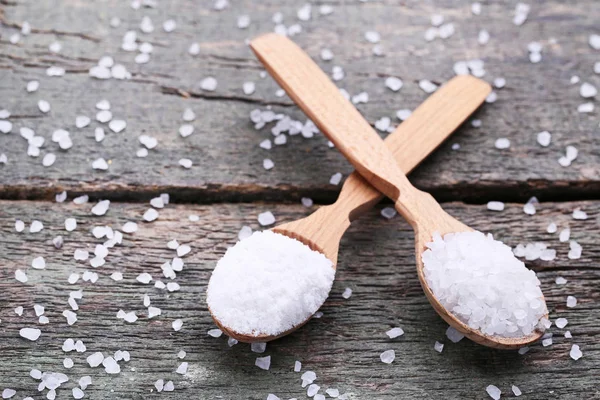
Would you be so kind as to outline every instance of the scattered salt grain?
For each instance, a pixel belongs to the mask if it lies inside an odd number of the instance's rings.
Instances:
[[[570,236],[570,229],[568,228],[562,229],[559,235],[559,241],[561,242],[565,242],[569,240]]]
[[[526,354],[530,349],[530,348],[526,346],[521,348],[518,351],[519,354],[522,355]]]
[[[68,325],[73,325],[77,320],[77,314],[72,311],[68,310],[64,310],[62,314],[67,320]]]
[[[34,80],[28,82],[26,88],[27,92],[31,93],[37,91],[39,87],[39,81]]]
[[[389,364],[393,362],[395,358],[395,351],[393,350],[387,350],[380,354],[380,358],[383,363]]]
[[[352,289],[350,288],[345,288],[344,292],[342,293],[342,297],[345,299],[349,299],[351,297],[352,293]]]
[[[43,226],[42,222],[41,222],[37,220],[33,220],[31,224],[29,230],[30,233],[37,233],[43,230],[44,226]]]
[[[16,390],[8,388],[5,388],[2,393],[2,397],[3,399],[7,399],[11,398],[16,394]]]
[[[445,345],[439,342],[437,340],[434,345],[434,350],[440,353],[443,351],[444,346]]]
[[[182,362],[178,367],[176,371],[175,372],[179,374],[184,375],[187,373],[188,367],[188,362]]]
[[[183,138],[190,136],[194,131],[194,126],[193,126],[189,124],[185,124],[180,126],[179,131],[180,136],[185,137]]]
[[[26,273],[19,269],[18,268],[15,272],[15,279],[20,282],[22,283],[26,283],[28,280]]]
[[[276,220],[272,212],[268,211],[266,212],[260,213],[258,216],[258,221],[261,226],[266,226],[274,224]]]
[[[595,97],[598,93],[598,91],[595,86],[587,82],[585,82],[581,85],[580,90],[580,96],[584,98],[588,98]]]
[[[581,351],[579,346],[575,344],[573,344],[570,351],[570,356],[573,360],[577,360],[581,358],[582,356],[582,351]]]
[[[587,102],[589,103],[584,103],[579,105],[577,109],[578,112],[581,113],[589,113],[593,112],[595,107],[593,103]]]
[[[486,387],[486,391],[491,398],[495,400],[499,400],[501,395],[501,392],[499,388],[494,385],[490,385]]]
[[[570,339],[572,338],[572,335],[570,331],[566,331],[564,334],[564,337]]]
[[[301,377],[302,382],[302,386],[303,388],[311,384],[315,381],[317,377],[315,372],[311,371],[307,371],[303,373]]]
[[[381,210],[381,214],[384,218],[388,219],[392,219],[397,213],[397,211],[392,207],[386,207]]]
[[[403,335],[404,333],[403,329],[399,327],[396,327],[386,331],[386,335],[391,339],[393,339]]]
[[[70,232],[76,229],[77,223],[75,218],[67,218],[65,221],[65,229]]]
[[[252,231],[251,227],[247,226],[243,226],[238,233],[238,239],[241,240],[242,240],[252,235]]]
[[[493,211],[503,211],[505,207],[505,205],[503,202],[495,201],[491,201],[487,203],[487,209]]]
[[[535,215],[536,213],[536,209],[534,204],[532,203],[526,203],[523,207],[523,212],[528,215]]]
[[[107,170],[108,168],[108,164],[104,158],[98,158],[92,162],[92,168],[98,170]]]
[[[386,78],[385,82],[385,86],[391,90],[395,92],[399,91],[403,86],[403,81],[400,79],[396,77],[391,76],[391,77]]]
[[[175,331],[179,331],[182,327],[183,325],[183,321],[181,319],[177,319],[172,322],[172,327]]]
[[[338,172],[331,176],[329,183],[332,185],[339,185],[339,182],[340,184],[342,178],[342,174]]]
[[[319,309],[329,293],[335,272],[330,261],[322,255],[296,240],[270,231],[254,233],[227,250],[226,254],[219,260],[210,280],[207,292],[207,302],[214,316],[224,325],[240,333],[253,335],[268,334],[279,334],[305,321]],[[285,298],[287,301],[273,301],[274,298]],[[260,305],[256,304],[260,298]],[[274,223],[274,218],[269,222]]]
[[[577,220],[585,220],[588,218],[587,213],[583,211],[579,208],[577,208],[573,211],[572,216],[573,218]]]
[[[32,268],[37,269],[44,269],[46,266],[45,259],[41,256],[40,256],[33,259],[31,264]]]
[[[152,280],[152,276],[149,274],[144,272],[144,273],[139,274],[136,279],[138,282],[146,284],[150,283]]]
[[[263,168],[266,170],[270,170],[274,167],[274,163],[272,160],[267,158],[263,160]]]
[[[97,203],[91,210],[92,214],[96,215],[97,216],[101,216],[105,215],[108,210],[110,205],[110,201],[108,200],[102,200]]]
[[[562,329],[563,328],[568,324],[568,320],[565,318],[558,318],[557,320],[556,318],[555,324],[558,328]]]
[[[438,87],[437,85],[428,80],[420,80],[419,82],[419,86],[424,92],[429,94],[434,92]]]
[[[537,143],[544,147],[550,146],[549,145],[551,141],[551,135],[548,131],[544,131],[537,134]]]
[[[109,356],[110,357],[106,357],[102,362],[102,365],[105,367],[105,371],[109,374],[116,374],[120,373],[121,369],[119,365],[115,359],[114,358]]]
[[[267,344],[264,342],[253,342],[255,343],[251,343],[251,351],[257,353],[263,353],[266,349]]]
[[[464,338],[464,334],[458,331],[454,328],[450,326],[449,326],[446,331],[445,336],[454,343],[458,343],[459,342]]]
[[[255,365],[260,368],[264,370],[269,370],[271,361],[271,356],[267,356],[265,357],[260,357],[256,358]]]
[[[115,119],[111,120],[109,124],[109,128],[114,132],[116,133],[120,133],[122,131],[126,128],[126,122],[123,120],[113,120]]]
[[[156,220],[157,219],[159,215],[157,211],[153,208],[149,208],[143,215],[143,219],[147,222],[151,222]]]
[[[19,332],[20,336],[27,339],[31,341],[35,341],[39,338],[41,334],[41,330],[36,328],[21,328]]]
[[[215,91],[217,87],[217,80],[213,77],[207,77],[202,80],[200,84],[200,88],[203,90],[208,91]]]
[[[24,222],[21,220],[16,220],[15,223],[15,230],[18,232],[22,232],[24,230],[25,226]]]
[[[84,397],[84,393],[83,390],[77,387],[76,387],[72,389],[72,394],[75,400],[76,399],[81,399]]]
[[[312,384],[308,386],[307,391],[307,396],[309,397],[313,397],[317,394],[320,389],[320,386],[316,384]]]
[[[301,362],[296,360],[294,364],[294,372],[300,372],[302,367],[302,366]]]
[[[43,113],[47,113],[49,112],[51,108],[49,103],[47,101],[43,100],[39,100],[38,102],[38,106],[39,110]]]
[[[505,138],[500,138],[495,141],[495,147],[498,149],[506,149],[510,147],[510,143],[509,139]]]
[[[572,308],[576,306],[577,305],[577,301],[576,297],[572,296],[568,296],[567,298],[567,302],[566,303],[567,307]]]

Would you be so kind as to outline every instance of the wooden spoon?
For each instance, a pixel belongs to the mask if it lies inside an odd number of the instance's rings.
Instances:
[[[394,154],[396,161],[404,171],[410,172],[440,144],[481,105],[492,89],[486,82],[470,76],[457,76],[448,82],[433,94],[414,111],[411,116],[386,138],[385,143]],[[336,268],[339,244],[344,233],[353,221],[380,201],[384,196],[374,188],[358,173],[354,172],[346,179],[336,202],[322,207],[306,218],[280,225],[271,230],[296,239],[325,255]],[[260,335],[256,336],[241,334],[222,324],[213,316],[216,324],[231,337],[243,342],[266,342],[288,334],[303,325],[308,320],[277,336]]]
[[[412,226],[415,232],[416,255],[418,276],[427,297],[438,314],[449,324],[475,342],[494,348],[515,349],[531,343],[539,339],[543,332],[536,331],[525,337],[509,338],[486,335],[479,331],[471,328],[445,309],[433,294],[426,281],[423,270],[422,255],[426,245],[432,238],[433,233],[437,232],[442,235],[455,232],[473,231],[469,227],[447,214],[430,194],[418,190],[412,186],[396,161],[392,153],[354,106],[342,96],[339,90],[310,58],[296,45],[286,37],[274,34],[267,34],[252,41],[250,45],[257,56],[277,82],[319,128],[336,146],[366,180],[387,196],[394,200],[396,208]],[[330,257],[331,249],[319,248],[316,241],[303,241]],[[326,234],[322,233],[326,242],[332,239]],[[291,235],[293,231],[281,230],[283,232]],[[437,114],[430,114],[433,119],[437,118]]]

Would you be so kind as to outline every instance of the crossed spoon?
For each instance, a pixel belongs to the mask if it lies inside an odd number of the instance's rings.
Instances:
[[[296,239],[324,255],[336,266],[339,243],[343,234],[353,220],[376,204],[385,195],[395,201],[395,207],[414,229],[417,267],[418,276],[426,296],[438,314],[449,324],[474,342],[494,348],[515,349],[538,340],[543,332],[536,330],[523,337],[490,336],[470,327],[447,310],[436,298],[425,279],[421,255],[434,233],[443,234],[474,231],[471,228],[447,214],[432,196],[415,188],[408,180],[403,171],[410,172],[467,118],[484,101],[491,89],[487,83],[470,76],[455,77],[439,89],[420,106],[384,142],[355,108],[312,60],[288,38],[274,34],[268,34],[251,41],[250,46],[267,70],[294,101],[357,169],[347,178],[337,201],[332,205],[322,207],[308,217],[272,228],[274,232]],[[253,335],[239,333],[222,323],[213,313],[214,322],[228,335],[242,342],[266,342],[288,334],[305,324],[310,317],[291,328],[276,335],[257,334]]]

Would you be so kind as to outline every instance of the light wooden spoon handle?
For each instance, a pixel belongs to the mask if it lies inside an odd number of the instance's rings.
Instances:
[[[251,41],[250,46],[256,55],[277,82],[319,128],[336,146],[355,167],[359,173],[386,195],[396,201],[399,197],[402,180],[408,182],[391,153],[377,134],[352,104],[342,96],[339,90],[333,83],[302,49],[286,37],[275,34],[267,34]]]
[[[413,170],[470,116],[484,101],[491,91],[490,85],[484,81],[471,76],[456,76],[441,87],[424,101],[412,114],[409,118],[398,126],[384,141],[388,149],[392,152],[397,163],[402,171],[407,174]],[[382,194],[367,182],[356,170],[345,181],[338,199],[334,204],[348,216],[351,222],[382,199]]]

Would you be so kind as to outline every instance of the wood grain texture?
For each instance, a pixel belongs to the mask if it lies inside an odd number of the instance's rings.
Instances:
[[[233,244],[241,226],[247,224],[258,230],[257,213],[271,209],[279,222],[292,221],[312,211],[298,205],[250,204],[200,206],[190,205],[166,206],[155,223],[140,223],[139,232],[125,236],[124,244],[111,250],[106,265],[93,270],[101,276],[97,283],[67,284],[68,274],[93,269],[72,259],[73,250],[101,242],[89,234],[93,225],[121,226],[125,221],[140,220],[146,205],[113,203],[105,217],[90,217],[90,205],[1,201],[0,206],[0,332],[0,388],[10,387],[18,390],[17,398],[36,394],[37,382],[27,376],[31,368],[64,372],[74,379],[90,374],[95,382],[85,391],[88,399],[133,398],[265,399],[270,392],[284,399],[305,397],[298,374],[293,372],[294,360],[301,360],[304,370],[316,371],[320,387],[355,393],[353,399],[375,398],[380,399],[486,399],[485,386],[495,383],[508,398],[511,384],[520,387],[526,399],[593,399],[599,397],[597,378],[600,369],[599,322],[594,313],[600,306],[598,288],[600,277],[598,249],[600,202],[542,203],[535,216],[524,216],[521,204],[509,204],[501,214],[487,211],[484,206],[468,206],[457,203],[443,204],[446,210],[474,228],[490,232],[510,245],[541,240],[558,251],[557,261],[529,263],[539,275],[552,318],[567,317],[573,340],[563,339],[562,331],[553,326],[554,344],[546,348],[536,345],[525,355],[486,348],[467,341],[452,345],[444,336],[446,326],[425,299],[415,272],[412,229],[398,217],[386,221],[374,209],[354,224],[342,241],[338,270],[331,297],[322,309],[324,316],[311,322],[290,336],[269,344],[264,355],[272,355],[271,370],[263,371],[254,366],[256,355],[243,344],[228,348],[225,338],[213,339],[205,333],[214,326],[205,305],[204,291],[213,266],[229,245]],[[148,272],[158,279],[161,264],[174,255],[165,244],[174,238],[193,247],[177,280],[182,291],[168,293],[134,281],[139,272]],[[87,366],[85,357],[95,351],[113,352],[119,349],[131,351],[131,362],[123,364],[121,374],[113,376]],[[568,244],[545,232],[549,220],[561,227],[571,226],[572,237],[584,247],[580,260],[567,260]],[[44,331],[35,344],[18,337],[18,330],[24,326],[37,326],[32,308],[35,303],[44,305],[51,324],[38,326]],[[84,289],[76,324],[68,327],[61,313],[65,308],[69,290]],[[46,228],[38,234],[15,233],[14,220],[41,220]],[[83,339],[88,349],[87,353],[63,353],[60,349],[65,338]],[[146,292],[155,306],[162,308],[162,315],[148,321],[141,301]],[[176,392],[156,394],[150,392],[158,378],[174,380]],[[140,319],[132,325],[115,318],[119,308],[138,312]],[[173,372],[180,363],[176,355],[182,348],[190,365],[188,375],[180,376]],[[389,366],[378,361],[380,352],[394,348],[397,359]],[[44,255],[47,265],[45,271],[28,268],[32,257]],[[584,356],[577,363],[568,357],[571,343],[580,344]],[[394,326],[403,327],[405,335],[392,341],[383,333]],[[26,269],[30,281],[24,285],[14,280],[14,269]],[[64,229],[64,218],[77,217],[79,228],[68,234]],[[579,206],[590,215],[586,221],[573,221],[571,211]],[[64,236],[64,247],[56,251],[50,240],[59,233]],[[113,271],[122,271],[126,279],[117,284],[108,277]],[[565,305],[567,295],[577,296],[578,306],[569,310]],[[72,357],[76,364],[70,371],[62,368],[62,358]],[[184,321],[182,330],[174,333],[170,322],[179,317]],[[442,355],[432,350],[435,340],[446,343]],[[351,287],[355,293],[347,300],[340,297],[345,287]],[[25,309],[24,317],[18,317],[12,309],[21,304]],[[560,275],[569,281],[560,287],[553,282]],[[190,213],[200,216],[200,222],[188,222]],[[57,398],[70,398],[63,389]]]
[[[351,173],[351,168],[336,151],[328,148],[322,135],[309,140],[298,137],[288,138],[288,144],[265,152],[257,143],[271,136],[269,130],[255,131],[248,117],[251,110],[270,106],[303,121],[305,117],[286,97],[276,97],[276,83],[258,76],[262,69],[245,44],[245,39],[273,30],[272,15],[281,10],[286,25],[297,23],[296,12],[300,5],[290,0],[268,3],[242,1],[219,13],[209,3],[180,0],[160,4],[158,8],[134,10],[121,1],[55,3],[46,1],[4,2],[0,6],[3,28],[0,51],[2,105],[11,111],[15,132],[22,126],[32,127],[47,140],[56,128],[70,128],[75,147],[63,154],[52,142],[43,149],[58,154],[56,165],[43,169],[41,160],[23,156],[27,146],[15,133],[0,138],[0,151],[7,154],[10,164],[1,167],[0,196],[7,198],[51,198],[55,191],[66,189],[124,200],[148,199],[159,190],[169,190],[176,199],[199,202],[269,199],[297,199],[306,193],[322,201],[332,201],[339,189],[327,183],[334,172]],[[487,105],[475,116],[483,121],[481,129],[463,126],[452,141],[444,145],[414,173],[415,186],[431,192],[439,199],[483,200],[497,198],[526,200],[529,195],[559,199],[595,197],[600,190],[600,170],[596,137],[598,133],[597,113],[579,115],[575,108],[584,101],[578,94],[578,85],[568,84],[572,74],[599,86],[599,78],[591,71],[597,55],[586,42],[597,26],[598,10],[595,0],[546,1],[533,5],[527,22],[519,29],[511,23],[516,1],[485,3],[480,17],[469,14],[470,2],[442,1],[433,3],[389,1],[368,3],[352,2],[335,3],[333,15],[319,16],[315,5],[311,21],[301,22],[303,32],[293,37],[327,72],[335,65],[343,66],[346,78],[337,84],[353,95],[366,90],[372,100],[357,107],[371,124],[383,116],[394,117],[396,109],[414,108],[427,97],[416,85],[421,78],[441,83],[452,77],[454,62],[479,57],[485,61],[486,81],[502,75],[508,81],[495,104]],[[114,117],[126,119],[129,127],[121,134],[109,134],[101,145],[92,140],[95,123],[80,131],[73,127],[76,115],[95,116],[94,104],[104,97],[112,102]],[[139,34],[140,41],[150,41],[155,46],[149,64],[139,66],[133,62],[134,54],[119,50],[123,34],[129,29],[137,29],[143,16],[150,16],[156,29],[152,34]],[[131,81],[95,81],[86,74],[102,55],[112,55],[133,73]],[[426,43],[422,37],[433,13],[442,13],[457,31],[449,40]],[[195,133],[184,140],[176,134],[184,107],[192,107],[198,116]],[[145,159],[129,161],[140,146],[136,138],[143,133],[157,137],[160,145]],[[381,34],[385,57],[374,57],[363,32],[374,29]],[[568,144],[580,148],[579,158],[567,169],[556,163]],[[544,45],[542,63],[529,63],[526,45],[535,39]],[[15,46],[6,41],[26,20],[33,26],[32,34]],[[402,77],[405,86],[396,94],[384,87],[385,76]],[[550,147],[542,148],[535,142],[535,133],[548,129],[554,137]],[[206,76],[215,76],[219,82],[216,92],[201,91],[199,81]],[[91,162],[100,156],[113,161],[108,172],[92,171]],[[62,78],[45,77],[45,69],[51,65],[64,67],[68,73]],[[248,29],[236,29],[236,17],[248,13],[252,21]],[[177,20],[177,30],[167,35],[160,27],[168,17]],[[477,45],[477,32],[485,27],[492,35],[486,46]],[[23,89],[29,79],[40,79],[41,89],[33,95]],[[43,116],[35,105],[40,98],[51,102],[52,112]],[[493,148],[498,137],[509,137],[512,148],[502,151]],[[318,59],[318,53],[326,46],[336,55],[330,63]],[[246,96],[241,89],[245,81],[256,81],[257,93]],[[192,170],[184,170],[176,164],[182,156],[194,160]],[[60,54],[50,54],[47,46],[57,39],[64,45]],[[201,54],[194,58],[186,52],[191,43],[200,42]],[[272,171],[264,171],[261,161],[268,156],[276,163]],[[119,28],[110,28],[109,19],[117,15],[123,20]],[[451,143],[460,143],[461,150],[450,151]]]

